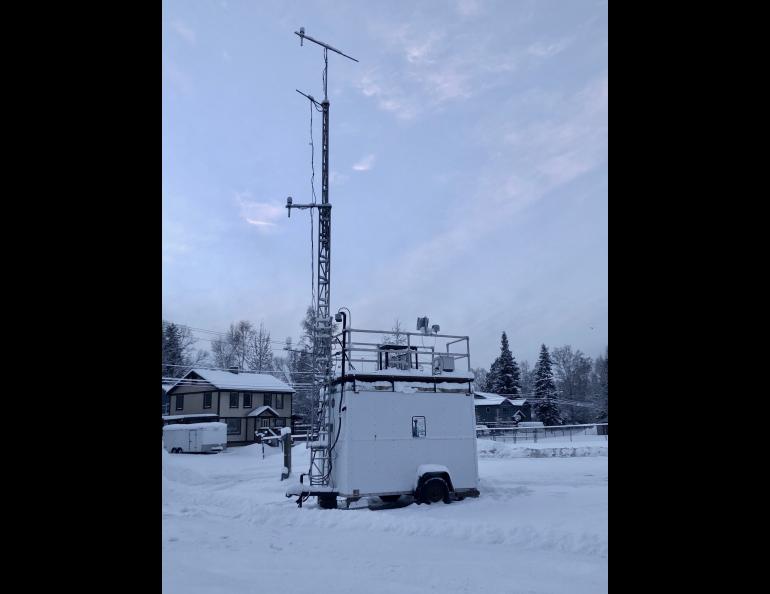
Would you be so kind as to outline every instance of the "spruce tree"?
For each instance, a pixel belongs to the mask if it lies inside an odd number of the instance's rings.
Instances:
[[[501,354],[492,365],[490,371],[491,381],[488,377],[487,383],[491,391],[498,394],[517,395],[520,393],[520,370],[510,350],[506,333],[504,331],[501,338]]]
[[[484,385],[481,391],[490,393],[495,391],[495,386],[498,380],[499,375],[499,358],[497,358],[491,365],[488,373],[485,379]]]
[[[536,408],[536,413],[538,417],[546,426],[562,424],[562,420],[558,406],[555,401],[556,395],[556,387],[553,376],[551,357],[546,346],[542,343],[539,358],[534,370],[535,376],[535,397],[542,401],[537,403]]]
[[[167,323],[164,328],[164,334],[162,358],[163,368],[163,376],[168,377],[176,377],[180,375],[183,369],[180,366],[184,364],[184,355],[182,342],[181,329],[172,323]]]
[[[598,384],[597,402],[599,406],[599,412],[596,419],[601,422],[608,422],[608,346],[606,348],[604,357],[597,358],[596,365],[596,372]]]

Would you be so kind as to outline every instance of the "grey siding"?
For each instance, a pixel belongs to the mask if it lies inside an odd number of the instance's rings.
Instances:
[[[259,422],[255,417],[247,417],[251,412],[264,405],[265,392],[251,392],[252,400],[250,407],[244,409],[244,391],[238,391],[238,408],[230,408],[230,390],[218,390],[213,386],[197,386],[181,386],[172,390],[169,396],[170,402],[169,415],[182,414],[217,414],[224,423],[229,418],[236,418],[241,419],[241,430],[239,434],[228,435],[228,442],[254,442],[255,429],[259,428]],[[277,406],[276,392],[271,392],[271,406],[278,414],[285,426],[291,427],[292,401],[293,394],[289,393],[282,393],[282,407]],[[212,408],[203,408],[204,392],[212,392]],[[180,410],[176,409],[178,395],[184,395],[184,407]],[[271,427],[276,425],[271,421]]]
[[[477,424],[497,423],[514,421],[514,415],[519,410],[523,416],[522,421],[532,421],[531,406],[528,402],[521,406],[516,406],[507,401],[497,405],[486,405],[484,404],[475,406],[476,420]]]

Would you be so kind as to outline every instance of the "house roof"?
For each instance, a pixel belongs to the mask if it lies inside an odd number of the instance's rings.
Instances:
[[[526,403],[526,399],[512,399],[492,393],[480,392],[474,392],[474,406],[489,406],[500,405],[506,400],[515,406],[522,406]]]
[[[506,399],[503,397],[498,396],[493,398],[492,397],[478,398],[474,398],[474,406],[490,406],[499,405],[503,403]]]
[[[493,393],[482,392],[478,391],[474,391],[474,397],[486,399],[490,398],[494,399],[501,398],[503,398],[497,394]]]
[[[266,412],[270,412],[277,417],[279,416],[277,412],[270,406],[264,405],[250,412],[247,416],[250,417],[257,417],[261,415]]]
[[[295,393],[294,389],[284,382],[270,375],[264,374],[244,372],[235,373],[223,370],[214,370],[202,368],[192,368],[182,379],[187,378],[191,373],[195,373],[217,389],[228,390],[245,390],[264,391],[284,393]]]

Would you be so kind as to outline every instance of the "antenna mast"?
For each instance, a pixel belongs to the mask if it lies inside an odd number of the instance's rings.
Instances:
[[[323,101],[319,103],[310,95],[297,91],[322,111],[322,194],[321,203],[301,204],[293,204],[291,197],[287,198],[286,207],[290,218],[291,208],[305,209],[317,208],[319,213],[317,264],[317,302],[313,340],[313,360],[314,386],[311,401],[311,414],[313,433],[311,449],[310,485],[328,485],[331,469],[329,398],[329,387],[332,371],[332,321],[330,313],[331,218],[331,205],[329,201],[329,111],[330,103],[328,99],[328,52],[331,51],[356,62],[357,60],[332,47],[305,34],[305,30],[302,26],[295,34],[300,37],[302,47],[305,39],[323,47],[324,55],[323,87],[324,95]],[[325,394],[320,396],[321,389]]]

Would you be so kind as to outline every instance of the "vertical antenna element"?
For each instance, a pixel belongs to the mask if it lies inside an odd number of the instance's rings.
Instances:
[[[357,60],[332,47],[305,34],[305,30],[303,26],[294,34],[299,35],[302,47],[306,39],[324,48],[323,92],[325,97],[320,104],[311,96],[296,90],[322,111],[322,196],[320,204],[293,204],[288,200],[286,207],[290,214],[291,208],[318,208],[317,280],[316,305],[313,333],[313,361],[314,383],[311,406],[312,439],[310,472],[309,470],[310,485],[328,485],[331,475],[332,462],[331,455],[331,418],[329,408],[329,390],[332,372],[332,321],[330,312],[331,248],[331,205],[329,201],[329,111],[330,103],[328,99],[328,54],[329,50],[356,62]]]

